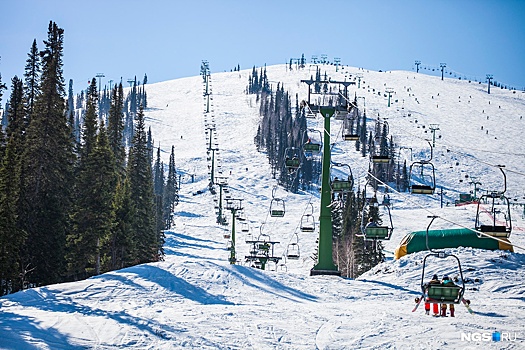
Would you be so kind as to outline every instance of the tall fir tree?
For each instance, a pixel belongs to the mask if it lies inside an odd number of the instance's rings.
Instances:
[[[32,115],[34,111],[35,106],[35,102],[40,93],[40,75],[41,71],[40,62],[40,57],[36,41],[36,38],[33,43],[27,58],[26,63],[24,76],[25,80],[26,103],[27,113],[27,119],[26,123],[29,124]]]
[[[23,270],[34,270],[26,277],[31,284],[40,285],[60,282],[65,272],[65,238],[68,227],[68,220],[72,183],[72,175],[71,166],[74,155],[65,110],[65,89],[62,69],[63,41],[63,29],[59,28],[54,22],[50,22],[48,29],[48,39],[44,42],[45,48],[40,54],[42,59],[41,92],[36,98],[34,112],[27,131],[25,149],[22,158],[22,183],[20,216],[23,229],[27,232],[28,238],[23,248],[22,265]]]
[[[145,129],[144,114],[143,107],[139,105],[139,110],[136,117],[135,130],[132,143],[129,154],[127,173],[130,182],[131,198],[133,204],[135,208],[135,214],[134,227],[132,228],[133,238],[137,245],[136,256],[136,263],[142,263],[156,261],[160,260],[159,243],[159,238],[156,231],[155,216],[155,206],[153,180],[151,165],[147,141],[147,133]]]
[[[97,112],[98,98],[96,78],[93,78],[87,91],[86,98],[86,110],[82,127],[82,142],[80,154],[81,160],[81,166],[87,159],[95,146],[95,142],[97,135],[97,131],[98,117]]]
[[[115,224],[112,229],[110,239],[108,243],[108,247],[110,252],[108,257],[107,266],[107,270],[114,270],[119,269],[133,265],[136,261],[137,251],[137,243],[135,239],[133,230],[135,219],[135,206],[131,198],[130,180],[127,177],[117,183],[115,198],[113,205],[113,210],[115,214]]]
[[[112,92],[108,121],[108,132],[109,142],[115,158],[117,168],[122,175],[124,175],[125,165],[125,157],[126,157],[124,141],[124,108],[123,87],[121,82],[120,84],[115,86]]]
[[[21,230],[18,224],[18,213],[20,182],[20,154],[23,149],[24,121],[25,111],[23,85],[22,81],[15,76],[12,80],[12,90],[10,101],[9,122],[7,128],[8,139],[5,154],[0,163],[0,296],[18,291],[22,288],[19,277],[20,269],[20,250],[26,237],[25,232]]]
[[[179,197],[178,196],[178,185],[177,174],[175,166],[174,146],[172,146],[168,168],[168,175],[166,181],[164,196],[164,215],[165,229],[171,229],[173,222],[173,214],[175,206],[178,204]]]
[[[81,279],[100,273],[101,267],[102,241],[108,241],[113,223],[112,208],[116,183],[116,170],[114,158],[107,139],[107,134],[103,125],[97,136],[97,112],[98,96],[95,77],[93,78],[87,92],[86,112],[84,120],[79,165],[73,209],[71,216],[72,229],[67,238],[67,244],[68,276],[73,279]]]
[[[165,188],[164,165],[161,160],[160,153],[160,145],[157,149],[157,154],[155,163],[154,168],[154,182],[155,204],[155,213],[156,231],[159,238],[159,242],[163,242],[159,245],[159,249],[161,252],[161,256],[163,256],[164,230],[165,226],[164,219],[164,202]]]

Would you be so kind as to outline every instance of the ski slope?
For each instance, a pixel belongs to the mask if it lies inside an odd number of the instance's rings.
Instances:
[[[9,349],[359,349],[525,349],[525,251],[517,248],[515,253],[462,248],[446,250],[460,257],[465,279],[470,279],[464,296],[471,300],[475,314],[471,315],[462,305],[456,305],[456,318],[435,318],[425,315],[422,306],[413,314],[414,298],[420,295],[421,266],[425,252],[410,254],[395,262],[392,253],[407,232],[426,229],[429,215],[439,215],[448,221],[437,219],[432,228],[447,228],[454,224],[474,227],[475,206],[453,207],[460,193],[472,190],[468,180],[474,178],[482,183],[481,190],[502,190],[502,175],[494,165],[506,164],[507,194],[513,203],[525,203],[525,144],[520,137],[525,125],[525,94],[492,88],[489,96],[484,84],[428,76],[404,71],[378,72],[357,68],[322,65],[321,70],[335,80],[351,80],[358,73],[362,75],[360,87],[350,86],[350,96],[357,94],[359,103],[365,102],[370,129],[376,117],[387,118],[395,143],[411,148],[413,160],[428,158],[429,123],[439,124],[433,158],[438,188],[443,188],[443,209],[438,195],[426,196],[392,193],[394,231],[390,241],[385,242],[387,260],[356,280],[329,276],[309,276],[318,233],[298,232],[300,221],[312,202],[316,219],[319,211],[319,193],[289,194],[280,187],[275,194],[287,204],[284,218],[270,218],[268,213],[275,184],[266,156],[256,151],[253,141],[260,117],[256,96],[244,94],[251,69],[238,72],[211,73],[212,110],[205,118],[202,78],[198,76],[148,85],[147,121],[167,163],[171,145],[175,146],[176,166],[181,175],[181,202],[176,208],[174,229],[166,234],[165,261],[137,266],[100,275],[84,281],[35,288],[0,298],[0,349]],[[228,264],[227,235],[232,226],[221,227],[215,223],[214,196],[206,189],[209,182],[206,148],[205,119],[215,122],[219,169],[227,177],[232,198],[242,198],[250,233],[237,232],[237,256],[241,261],[237,266]],[[264,271],[253,268],[242,262],[249,249],[245,239],[265,233],[277,242],[276,254],[283,257],[280,264]],[[333,160],[351,165],[356,184],[363,184],[369,158],[362,158],[352,142],[340,141],[341,122],[334,120],[332,124]],[[281,81],[292,98],[306,99],[307,87],[299,81],[315,75],[315,66],[289,71],[285,65],[267,67],[267,74],[274,87]],[[523,207],[512,207],[514,230],[509,240],[518,246],[525,247]],[[426,266],[437,274],[453,274],[457,267],[447,259]],[[300,260],[287,260],[285,252],[296,232],[299,236]],[[391,108],[383,92],[387,87],[394,90]],[[410,162],[410,151],[404,148],[398,156]],[[310,127],[321,129],[321,120],[310,120]],[[494,331],[501,332],[502,341],[491,341]]]

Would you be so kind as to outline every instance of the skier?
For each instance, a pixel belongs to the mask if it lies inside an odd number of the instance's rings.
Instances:
[[[456,286],[455,284],[449,277],[445,275],[442,280],[442,285],[445,286]],[[447,308],[447,304],[441,304],[441,315],[442,317],[446,317],[447,316],[446,312]],[[454,317],[455,307],[454,309],[454,304],[449,304],[450,316],[453,317]]]
[[[437,275],[438,274],[434,274],[431,280],[425,284],[425,289],[427,290],[430,284],[441,284]],[[439,308],[437,303],[433,303],[433,314],[434,316],[438,316],[439,314]],[[428,301],[428,297],[427,300],[425,302],[425,311],[427,315],[429,314],[430,310],[430,304]]]

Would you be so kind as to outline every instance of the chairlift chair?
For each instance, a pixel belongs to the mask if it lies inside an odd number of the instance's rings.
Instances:
[[[372,222],[365,225],[365,216],[367,205],[363,205],[361,220],[361,235],[358,236],[364,237],[367,240],[389,240],[393,231],[393,225],[392,218],[389,206],[380,204],[377,200],[377,196],[366,198],[366,189],[368,182],[364,185],[364,191],[365,201],[368,205],[369,211],[371,207],[372,208],[378,208],[383,205],[387,210],[388,218],[388,225],[380,225],[376,223]]]
[[[246,216],[244,212],[242,211],[238,211],[236,214],[236,220],[240,221],[241,222],[247,221],[246,220]]]
[[[426,243],[427,249],[432,252],[428,254],[424,257],[420,285],[423,296],[426,302],[432,303],[449,304],[458,304],[462,302],[465,289],[465,285],[460,261],[458,257],[453,254],[449,254],[442,251],[436,251],[431,249],[428,244],[428,235],[429,229],[433,222],[438,216],[430,216],[432,219],[426,229]],[[430,284],[425,281],[425,271],[427,260],[430,256],[442,259],[453,258],[456,260],[461,283],[461,285],[452,285]]]
[[[288,245],[287,250],[286,257],[291,260],[298,260],[300,256],[300,251],[298,243],[294,242]]]
[[[285,204],[283,200],[278,198],[274,198],[271,200],[270,209],[270,216],[273,217],[284,217],[285,213]]]
[[[315,222],[314,218],[312,214],[306,214],[302,216],[300,226],[300,231],[303,232],[314,232],[315,230]]]
[[[322,149],[322,135],[321,131],[313,129],[309,129],[304,131],[303,136],[303,152],[307,158],[309,158],[320,153]]]
[[[351,191],[353,187],[354,181],[353,183],[353,178],[350,166],[347,164],[335,163],[331,163],[331,169],[330,173],[332,174],[332,168],[339,167],[347,167],[349,171],[346,179],[335,176],[331,176],[331,180],[330,184],[332,192],[337,193],[345,193]]]
[[[460,261],[458,257],[452,254],[448,254],[443,252],[434,252],[425,256],[423,262],[423,266],[421,280],[421,289],[426,301],[430,303],[451,304],[458,304],[462,302],[463,297],[465,290],[465,286]],[[432,256],[439,258],[454,258],[457,262],[460,277],[461,285],[452,285],[448,286],[437,284],[428,284],[425,280],[425,270],[427,262],[427,258]]]
[[[240,226],[241,228],[241,232],[246,233],[250,232],[250,225],[246,222],[241,222]]]
[[[298,151],[295,147],[290,147],[285,150],[285,168],[287,168],[289,172],[295,171],[296,170],[300,167],[301,163],[300,155]]]
[[[349,113],[347,104],[346,103],[344,104],[339,104],[335,106],[334,117],[334,119],[339,120],[344,120],[348,114]]]
[[[354,122],[356,125],[358,122],[356,113],[357,109],[355,108],[354,107],[344,120],[343,124],[342,135],[343,140],[348,141],[355,141],[359,140],[359,134],[357,134],[357,125],[354,128]]]
[[[306,105],[307,110],[305,116],[308,118],[316,118],[318,113],[319,113],[319,105],[313,104],[315,103],[311,103]]]
[[[413,162],[410,166],[409,173],[409,180],[410,192],[413,194],[434,194],[436,186],[435,172],[435,168],[431,161],[433,157],[433,148],[430,142],[427,141],[430,147],[430,158],[427,160],[422,160]],[[420,168],[421,180],[424,183],[416,183],[414,179],[415,177],[415,168]],[[425,175],[424,170],[426,169],[431,169],[431,173]]]
[[[504,190],[500,192],[495,191],[482,195],[478,201],[476,214],[475,227],[478,232],[478,237],[482,238],[495,237],[509,238],[512,231],[512,224],[510,206],[510,201],[504,194],[506,191],[506,176],[502,169],[504,165],[498,165],[504,177]],[[491,219],[490,223],[487,222],[481,223],[480,215],[483,211],[482,203],[490,202],[490,211],[487,211]]]
[[[374,163],[389,163],[391,160],[391,156],[383,153],[386,151],[381,149],[381,142],[383,136],[387,137],[389,132],[389,126],[387,120],[381,121],[377,121],[378,124],[374,138],[373,147],[372,151],[370,153],[370,160]],[[383,131],[385,128],[387,132],[383,133]]]

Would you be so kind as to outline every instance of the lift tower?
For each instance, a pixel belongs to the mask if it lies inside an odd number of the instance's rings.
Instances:
[[[335,107],[325,107],[321,106],[320,111],[324,119],[323,159],[322,164],[321,202],[320,210],[319,227],[318,252],[318,259],[317,263],[310,271],[310,276],[319,275],[336,275],[340,277],[341,273],[333,261],[333,248],[331,206],[332,196],[330,182],[331,147],[330,140],[330,120],[335,112]]]

